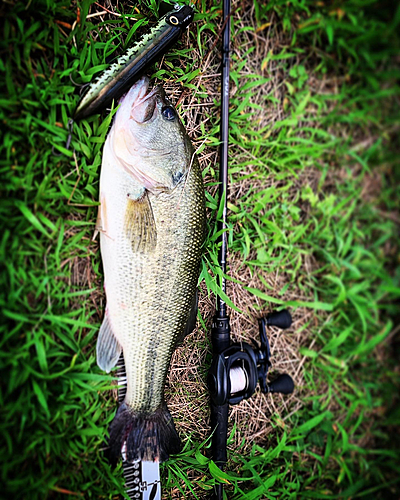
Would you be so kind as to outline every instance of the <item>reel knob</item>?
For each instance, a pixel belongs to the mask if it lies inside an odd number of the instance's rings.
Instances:
[[[273,381],[267,385],[267,392],[271,393],[275,393],[288,394],[292,393],[294,389],[294,383],[292,378],[287,374],[281,374]]]
[[[280,311],[271,313],[266,316],[265,321],[267,326],[274,326],[281,329],[286,329],[290,327],[292,323],[292,318],[288,310],[282,310]]]

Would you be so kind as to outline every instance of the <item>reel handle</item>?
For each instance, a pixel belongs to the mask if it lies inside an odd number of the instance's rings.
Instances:
[[[266,316],[265,321],[267,326],[274,326],[281,329],[286,329],[290,327],[292,323],[292,318],[288,310],[285,309],[280,311],[271,313]]]
[[[273,381],[267,385],[267,392],[272,393],[291,394],[294,389],[294,383],[292,378],[287,374],[281,374]]]

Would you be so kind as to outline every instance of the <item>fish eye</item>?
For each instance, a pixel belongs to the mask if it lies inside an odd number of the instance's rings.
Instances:
[[[176,112],[174,108],[171,106],[164,106],[161,112],[164,118],[168,120],[174,120],[176,116]]]

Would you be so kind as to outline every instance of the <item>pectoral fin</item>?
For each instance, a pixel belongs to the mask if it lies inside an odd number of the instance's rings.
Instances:
[[[128,202],[125,217],[125,225],[124,225],[126,237],[131,241],[133,252],[149,252],[155,249],[157,241],[157,232],[153,213],[147,192],[145,192],[139,199],[135,200],[128,198]]]
[[[100,328],[99,334],[96,346],[97,363],[100,368],[108,373],[116,364],[122,352],[122,348],[112,331],[107,312]]]
[[[95,229],[92,239],[92,241],[94,241],[99,233],[100,232],[107,233],[107,218],[106,201],[105,197],[102,193],[100,196],[100,205],[98,206],[98,210],[96,222]]]

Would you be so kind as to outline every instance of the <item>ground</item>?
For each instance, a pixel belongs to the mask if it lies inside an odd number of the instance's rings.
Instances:
[[[276,308],[289,307],[295,321],[288,331],[271,330],[272,376],[287,371],[297,384],[291,396],[260,394],[232,408],[230,415],[229,464],[223,474],[210,461],[208,395],[205,380],[211,357],[209,331],[215,308],[215,293],[219,293],[216,233],[219,125],[221,4],[196,2],[196,18],[179,43],[149,73],[153,83],[162,83],[177,108],[197,151],[207,191],[208,235],[201,272],[198,327],[174,353],[165,395],[186,448],[162,467],[164,498],[206,498],[214,481],[223,480],[228,498],[399,498],[398,396],[400,377],[395,355],[398,345],[399,257],[398,163],[399,105],[399,9],[389,2],[350,0],[346,2],[275,1],[267,2],[232,2],[232,38],[229,176],[229,296],[233,340],[258,339],[257,319]],[[107,111],[74,125],[71,149],[65,149],[69,119],[79,98],[79,86],[89,81],[158,19],[157,2],[39,2],[7,3],[2,8],[3,28],[0,113],[4,125],[1,164],[3,182],[1,258],[5,270],[2,274],[1,427],[2,478],[7,498],[118,498],[123,488],[121,470],[112,471],[102,456],[107,428],[115,412],[115,381],[97,368],[93,349],[105,306],[98,243],[92,239],[98,201],[98,182],[102,147],[111,119]]]

